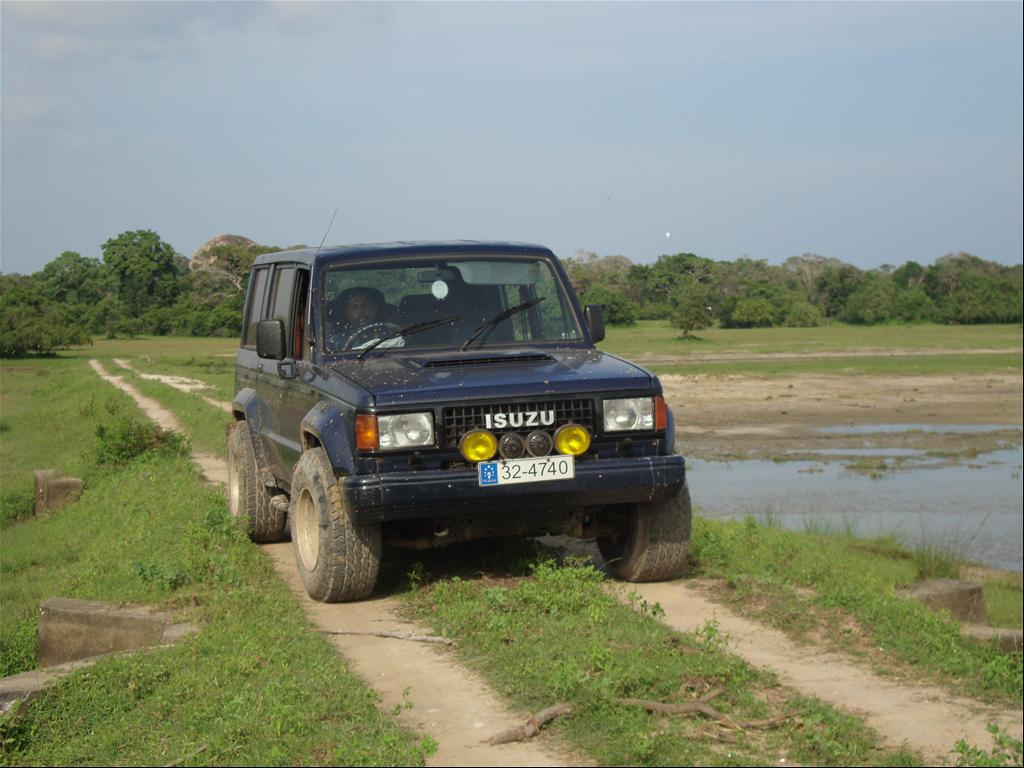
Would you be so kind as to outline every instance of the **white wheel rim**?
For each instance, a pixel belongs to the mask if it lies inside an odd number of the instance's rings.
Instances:
[[[303,489],[295,506],[293,516],[294,534],[301,563],[306,571],[312,572],[317,565],[319,554],[319,528],[316,509],[311,495],[308,489]]]
[[[232,453],[228,466],[229,511],[232,516],[237,517],[241,514],[240,503],[241,496],[239,474],[236,467],[237,457]]]

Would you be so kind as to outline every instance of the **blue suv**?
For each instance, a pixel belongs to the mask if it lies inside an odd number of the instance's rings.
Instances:
[[[283,539],[289,522],[299,572],[311,597],[328,603],[369,597],[377,581],[383,545],[426,549],[482,537],[558,534],[595,539],[613,575],[633,582],[678,578],[685,568],[692,519],[683,458],[674,453],[674,422],[656,375],[593,346],[605,337],[601,306],[581,307],[558,260],[547,247],[516,243],[459,241],[357,245],[266,254],[256,259],[250,276],[228,442],[230,508],[257,542]]]

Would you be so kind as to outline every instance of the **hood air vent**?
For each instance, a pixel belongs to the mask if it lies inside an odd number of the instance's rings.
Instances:
[[[478,357],[468,358],[451,358],[426,362],[424,368],[445,368],[474,366],[505,365],[527,363],[540,363],[552,361],[552,357],[546,354],[526,354],[522,355]]]

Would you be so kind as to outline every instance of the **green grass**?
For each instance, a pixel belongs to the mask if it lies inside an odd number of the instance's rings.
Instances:
[[[535,712],[559,702],[569,702],[573,710],[547,727],[602,765],[758,765],[776,763],[782,758],[806,764],[850,765],[871,764],[914,764],[915,758],[904,751],[892,752],[879,746],[881,740],[858,720],[820,702],[782,689],[770,674],[756,669],[726,650],[726,639],[711,622],[694,634],[678,634],[656,619],[660,609],[632,599],[632,605],[616,598],[602,576],[588,565],[558,566],[541,555],[523,563],[532,575],[491,580],[450,577],[413,589],[408,598],[413,613],[440,634],[456,639],[460,657],[521,709]],[[705,719],[654,715],[618,702],[627,697],[679,703],[720,686],[725,692],[712,703],[730,718],[744,720],[791,714],[795,717],[772,730],[724,730]],[[422,579],[422,569],[415,568],[414,583]]]
[[[133,402],[104,382],[89,369],[84,361],[72,358],[47,359],[0,362],[0,411],[3,427],[0,433],[0,524],[5,525],[31,512],[33,501],[33,469],[54,469],[63,474],[81,475],[84,467],[83,452],[92,448],[97,425],[137,411]]]
[[[643,353],[684,356],[693,354],[730,353],[744,354],[848,352],[865,349],[961,350],[1021,348],[1024,341],[1021,325],[948,326],[944,325],[855,326],[837,324],[815,328],[731,329],[712,328],[697,332],[698,340],[682,340],[681,332],[664,321],[640,321],[634,326],[608,327],[606,340],[598,346],[606,351],[627,356]]]
[[[95,477],[87,494],[78,502],[45,519],[28,521],[5,531],[2,568],[3,664],[7,673],[33,665],[35,607],[49,595],[159,605],[202,627],[200,634],[171,649],[106,660],[66,678],[30,704],[18,720],[0,722],[0,759],[13,764],[162,764],[181,759],[209,764],[422,764],[424,749],[376,707],[375,697],[347,668],[323,637],[314,632],[265,557],[251,545],[230,519],[220,492],[205,486],[188,460],[146,457],[118,470],[108,470]]]
[[[696,517],[692,550],[700,575],[723,580],[729,601],[750,616],[795,633],[820,633],[852,651],[860,652],[866,644],[883,655],[875,660],[893,667],[910,665],[922,676],[985,699],[1020,704],[1023,694],[1021,656],[1008,656],[991,646],[977,646],[961,638],[957,622],[898,595],[896,589],[917,579],[919,566],[912,553],[901,552],[890,540],[862,542],[840,533],[801,533],[767,527],[750,518],[744,522],[715,521]],[[1006,626],[1021,627],[1021,582],[1007,579],[986,590],[997,606],[995,613]],[[854,618],[862,633],[850,631],[847,618]],[[1015,592],[1016,610],[1010,608]]]
[[[932,375],[1019,373],[1022,369],[1022,354],[981,353],[976,354],[919,355],[915,356],[837,358],[818,357],[799,360],[710,362],[698,361],[683,364],[640,363],[658,374],[692,375],[705,374],[709,375],[792,376],[811,374],[822,375],[925,376]]]
[[[202,399],[199,395],[180,391],[165,383],[145,379],[128,370],[118,367],[111,361],[100,359],[109,372],[121,377],[138,389],[141,393],[158,401],[177,416],[186,434],[196,449],[217,456],[223,456],[226,451],[225,427],[233,419],[230,415]],[[154,360],[151,372],[165,374],[171,372]],[[208,397],[214,396],[208,391],[203,392]],[[230,396],[225,400],[230,403]]]
[[[82,499],[59,510],[5,527],[0,550],[0,675],[34,668],[38,607],[47,597],[60,596],[154,605],[200,626],[200,634],[171,649],[143,652],[128,658],[108,659],[68,677],[25,707],[20,717],[0,719],[0,764],[165,764],[177,761],[208,764],[421,764],[432,743],[414,738],[378,709],[375,696],[349,670],[324,637],[314,631],[266,559],[229,518],[221,490],[208,488],[185,457],[150,452],[122,466],[99,465],[96,427],[142,417],[132,400],[100,380],[79,357],[4,363],[4,486],[30,484],[37,457],[58,458],[45,465],[77,471],[86,480]],[[123,459],[125,447],[114,442],[108,457]],[[53,419],[46,406],[56,403],[61,418]]]

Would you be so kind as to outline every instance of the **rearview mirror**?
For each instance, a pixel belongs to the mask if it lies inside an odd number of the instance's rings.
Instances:
[[[603,315],[603,307],[598,304],[592,304],[585,307],[585,315],[590,332],[591,338],[595,344],[605,339],[605,325]]]
[[[281,320],[263,320],[258,323],[257,330],[257,352],[259,357],[277,360],[281,360],[285,358],[286,343],[284,325]]]

